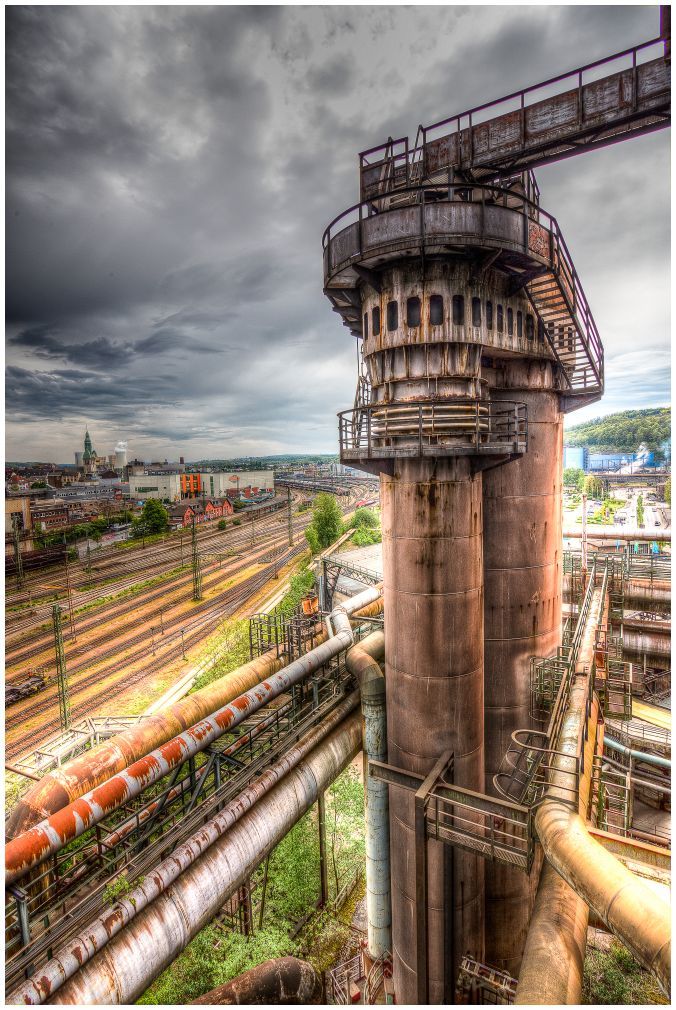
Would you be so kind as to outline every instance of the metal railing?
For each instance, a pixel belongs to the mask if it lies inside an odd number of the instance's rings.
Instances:
[[[363,953],[361,949],[357,954],[328,973],[327,995],[330,1003],[338,1005],[348,1005],[352,1002],[350,994],[350,982],[355,983],[364,976],[364,964]]]
[[[314,676],[298,684],[270,706],[266,706],[204,752],[178,766],[176,770],[113,813],[37,868],[26,885],[7,892],[5,913],[6,933],[6,986],[14,983],[30,968],[37,968],[49,955],[49,951],[79,931],[92,916],[99,914],[109,887],[122,876],[129,882],[148,872],[167,854],[240,792],[248,782],[282,754],[303,733],[323,720],[354,684],[340,657],[336,657]]]
[[[527,447],[527,410],[525,404],[512,401],[491,402],[472,399],[452,399],[440,401],[419,401],[381,405],[375,404],[339,413],[339,442],[341,459],[374,459],[450,455],[524,453]]]
[[[409,193],[412,202],[420,205],[417,239],[424,251],[426,240],[425,209],[427,204],[438,208],[441,204],[476,204],[481,206],[481,222],[486,218],[486,207],[502,207],[521,218],[521,242],[525,250],[544,260],[556,278],[560,293],[566,303],[580,346],[580,360],[585,359],[587,364],[582,366],[590,372],[594,382],[585,384],[590,388],[603,388],[603,348],[597,328],[569,250],[556,219],[518,190],[501,188],[480,183],[454,184],[440,184],[399,190],[399,196]],[[395,212],[400,208],[394,207],[378,212],[371,199],[354,205],[333,219],[323,233],[322,242],[325,259],[325,280],[373,250],[366,249],[364,239],[365,223],[378,214]],[[333,262],[333,244],[348,228],[356,226],[353,243],[341,243],[340,260]],[[544,333],[553,354],[559,360],[555,336],[551,328],[544,325]]]
[[[577,809],[579,802],[579,781],[585,770],[585,745],[596,683],[595,656],[590,667],[578,671],[579,653],[595,593],[599,591],[602,598],[607,594],[610,580],[609,565],[599,566],[594,558],[569,648],[559,647],[556,657],[552,661],[531,661],[531,682],[539,692],[536,707],[541,716],[551,701],[557,679],[558,685],[546,731],[520,730],[512,733],[512,741],[493,780],[497,791],[509,800],[535,807],[544,800],[551,788],[563,802]],[[577,672],[587,677],[586,716],[582,725],[575,756],[557,749],[569,700],[572,683]]]
[[[375,1005],[378,1001],[379,994],[384,982],[385,978],[391,977],[391,954],[387,952],[374,961],[366,977],[363,990],[363,1003],[366,1005]]]
[[[388,141],[360,153],[360,191],[363,199],[373,199],[396,188],[422,182],[440,171],[448,171],[460,156],[460,135],[468,137],[462,153],[470,168],[474,165],[474,128],[507,115],[516,116],[517,138],[510,137],[512,161],[514,157],[514,142],[520,149],[526,142],[526,110],[536,102],[553,98],[573,91],[577,93],[579,126],[583,127],[584,108],[581,99],[585,87],[599,80],[597,70],[602,67],[607,71],[612,63],[623,62],[614,72],[630,71],[632,75],[632,93],[634,103],[638,98],[638,67],[651,58],[657,58],[664,53],[664,39],[655,39],[556,76],[537,84],[446,118],[428,126],[419,126],[415,145],[409,149],[408,137]],[[487,168],[483,163],[477,168]]]

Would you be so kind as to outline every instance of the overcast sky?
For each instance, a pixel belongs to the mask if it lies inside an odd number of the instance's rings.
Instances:
[[[416,128],[659,35],[659,7],[60,7],[7,8],[7,458],[72,461],[87,422],[97,451],[111,452],[116,441],[128,439],[130,455],[176,459],[336,449],[336,412],[353,404],[355,374],[355,343],[322,293],[321,235],[327,222],[358,199],[357,152],[394,136],[415,136]],[[619,409],[668,403],[669,131],[662,132],[538,170],[543,206],[558,218],[594,313],[606,352],[606,394],[602,402],[569,417],[569,423]]]

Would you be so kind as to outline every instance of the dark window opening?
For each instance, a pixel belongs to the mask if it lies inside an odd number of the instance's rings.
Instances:
[[[421,318],[421,305],[420,298],[416,296],[407,299],[407,325],[410,327],[416,327],[420,326]]]
[[[564,329],[563,325],[558,325],[558,339],[557,343],[559,348],[563,348],[565,343],[564,336]]]
[[[574,348],[573,331],[572,327],[568,327],[568,351],[573,351]]]
[[[431,325],[442,325],[444,313],[443,310],[443,297],[439,295],[433,295],[430,297],[429,310],[429,319]]]
[[[491,301],[487,301],[486,306],[486,323],[487,329],[492,330],[493,326],[493,305]]]
[[[452,301],[453,325],[464,325],[464,297],[460,295],[454,295]]]
[[[387,325],[388,331],[392,331],[398,329],[398,303],[393,300],[388,302],[387,307]]]
[[[507,311],[507,317],[508,333],[510,336],[513,335],[513,311],[511,307]]]
[[[504,329],[504,325],[503,306],[498,303],[497,310],[497,329],[499,333],[502,333]]]
[[[472,297],[472,326],[477,327],[481,327],[481,300],[477,297]]]
[[[380,335],[380,307],[374,307],[372,310],[372,332],[374,336]]]
[[[526,336],[529,341],[534,340],[535,336],[534,318],[529,312],[526,316]]]
[[[364,313],[363,320],[363,337],[366,338],[368,337],[368,313]]]
[[[542,320],[538,317],[537,326],[537,334],[538,342],[543,343],[545,335],[544,326]]]
[[[521,338],[523,335],[523,316],[521,311],[517,311],[517,337]]]

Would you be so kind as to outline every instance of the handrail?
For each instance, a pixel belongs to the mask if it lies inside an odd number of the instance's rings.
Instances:
[[[471,116],[479,112],[535,92],[559,82],[577,76],[581,87],[581,75],[599,66],[605,65],[629,55],[635,56],[640,51],[656,45],[664,46],[664,39],[658,37],[649,41],[629,48],[608,57],[604,57],[580,67],[555,76],[549,79],[511,93],[498,99],[489,101],[466,111],[449,117],[423,128],[423,134],[446,125],[456,120]],[[370,154],[378,148],[372,148]],[[381,149],[386,145],[380,145]]]
[[[531,199],[513,190],[489,184],[472,182],[465,184],[446,185],[438,184],[411,186],[397,190],[397,195],[416,194],[422,206],[426,205],[426,197],[431,193],[442,193],[448,195],[449,191],[480,192],[483,199],[465,201],[485,205],[485,194],[490,193],[492,199],[507,198],[518,201],[520,206],[503,208],[535,222],[550,231],[551,239],[549,257],[551,270],[558,274],[564,269],[565,283],[561,283],[561,292],[573,317],[578,323],[578,332],[587,352],[596,380],[600,383],[602,379],[603,349],[596,325],[569,251],[556,219]],[[358,220],[350,223],[359,225],[360,232],[363,220],[373,217],[373,200],[365,200],[353,205],[334,218],[325,229],[322,236],[322,248],[325,252],[332,242],[334,226],[349,215],[358,212]],[[458,200],[432,201],[437,207],[441,203],[455,204]],[[377,213],[385,214],[396,212],[400,207],[394,207]],[[570,286],[570,297],[566,290]]]

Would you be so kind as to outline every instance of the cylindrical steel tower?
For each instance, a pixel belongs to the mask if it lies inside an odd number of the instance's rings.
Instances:
[[[383,544],[388,764],[426,777],[446,752],[452,752],[453,784],[479,793],[494,793],[492,781],[514,730],[529,726],[529,656],[551,654],[561,639],[561,418],[580,396],[596,399],[602,377],[602,349],[556,223],[539,209],[533,176],[515,178],[502,187],[423,180],[410,186],[411,166],[402,174],[390,144],[382,149],[382,160],[362,168],[362,204],[334,222],[324,234],[325,291],[351,332],[363,340],[363,363],[354,409],[340,414],[340,461],[381,474]],[[522,950],[534,886],[523,871],[487,864],[460,837],[472,833],[471,819],[458,831],[454,847],[433,838],[427,841],[427,879],[416,878],[416,846],[423,844],[410,790],[391,785],[390,806],[394,983],[397,1003],[453,1002],[457,970],[463,953],[516,970]],[[421,932],[420,901],[426,906],[427,938]]]

